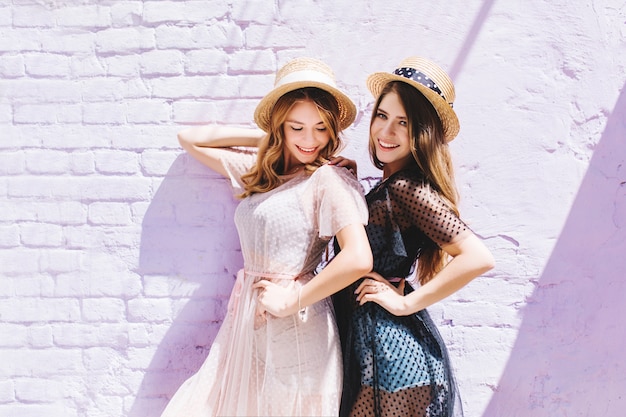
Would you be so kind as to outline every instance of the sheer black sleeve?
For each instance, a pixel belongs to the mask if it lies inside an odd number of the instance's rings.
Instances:
[[[392,213],[400,229],[406,229],[415,226],[437,245],[442,246],[451,242],[453,238],[468,229],[467,225],[454,213],[440,196],[438,192],[434,189],[424,180],[418,176],[411,173],[404,173],[391,178],[388,187],[392,208]]]

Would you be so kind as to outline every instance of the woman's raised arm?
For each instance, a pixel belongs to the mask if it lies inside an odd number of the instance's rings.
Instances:
[[[177,136],[180,144],[190,155],[206,166],[224,176],[228,175],[222,163],[222,156],[224,152],[230,152],[229,148],[234,147],[257,147],[260,140],[267,134],[259,129],[238,127],[211,125],[187,128],[179,132]]]

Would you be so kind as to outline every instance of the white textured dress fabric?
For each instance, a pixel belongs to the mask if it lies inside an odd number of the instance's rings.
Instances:
[[[366,224],[368,215],[362,189],[357,180],[345,169],[325,164],[310,175],[303,173],[285,178],[285,183],[270,192],[255,194],[241,201],[235,212],[235,221],[239,234],[245,269],[239,272],[229,301],[227,313],[206,360],[198,372],[182,384],[163,413],[162,417],[253,416],[338,416],[341,395],[342,375],[340,344],[331,302],[325,299],[309,307],[305,322],[297,314],[284,318],[269,316],[262,320],[255,314],[257,290],[251,288],[253,283],[261,279],[269,279],[281,285],[296,289],[312,278],[331,237],[344,227],[353,224]],[[242,192],[240,177],[256,162],[256,153],[241,151],[228,156],[223,162],[228,172],[235,192]]]

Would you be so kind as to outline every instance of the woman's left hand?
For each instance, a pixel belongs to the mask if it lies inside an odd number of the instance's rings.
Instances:
[[[357,301],[362,305],[369,301],[374,302],[380,305],[391,313],[397,316],[401,316],[409,314],[406,310],[407,307],[405,302],[404,291],[405,282],[403,279],[397,288],[379,274],[375,272],[370,272],[355,291],[357,295]]]
[[[278,317],[285,317],[297,313],[297,291],[293,286],[289,287],[282,287],[268,280],[261,280],[253,285],[253,288],[259,289],[259,293],[257,299],[259,306],[257,310],[263,314],[266,312]]]
[[[334,165],[345,168],[355,177],[358,178],[357,173],[357,165],[356,161],[346,158],[342,156],[335,156],[330,158],[329,164]]]

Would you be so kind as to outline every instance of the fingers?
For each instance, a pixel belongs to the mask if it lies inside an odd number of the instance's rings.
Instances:
[[[256,314],[260,317],[265,317],[266,312],[265,303],[266,294],[266,290],[269,286],[269,281],[265,280],[260,280],[252,285],[252,289],[258,289],[259,291],[257,298]]]
[[[255,326],[261,325],[267,321],[267,314],[265,309],[261,303],[257,303],[255,314]]]
[[[332,165],[336,165],[336,166],[348,169],[355,177],[357,174],[357,166],[356,161],[346,158],[342,156],[337,156],[331,158],[328,163]]]
[[[361,306],[368,302],[376,302],[377,298],[376,299],[376,294],[365,294],[359,299],[357,299],[357,300]]]
[[[259,280],[259,281],[253,284],[252,287],[252,288],[256,289],[265,290],[272,285],[274,285],[273,283],[267,280]]]
[[[374,295],[382,293],[392,288],[388,284],[371,279],[364,279],[355,292],[357,295],[357,301],[362,304],[368,300],[369,300],[373,297],[368,297],[368,295]]]
[[[364,296],[357,297],[357,302],[358,300],[360,307],[369,301],[370,301],[368,296],[366,295],[362,295]]]
[[[380,280],[371,278],[365,278],[361,283],[355,291],[355,293],[358,293],[369,290],[369,292],[378,292],[383,291],[389,289],[389,284],[382,277]]]
[[[361,293],[366,286],[370,285],[370,282],[372,282],[368,279],[364,279],[353,293],[357,294]]]
[[[376,272],[372,271],[363,276],[380,282],[387,282],[387,280],[381,275]]]

